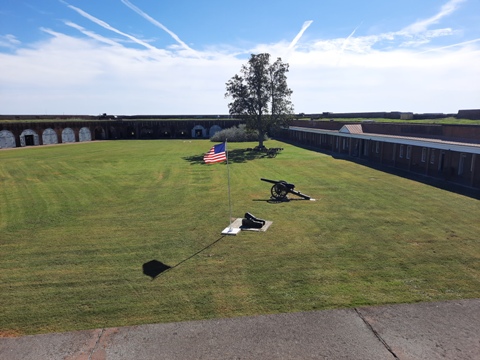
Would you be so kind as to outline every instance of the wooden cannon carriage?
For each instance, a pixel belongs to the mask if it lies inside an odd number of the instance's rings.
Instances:
[[[283,180],[279,180],[279,181],[261,178],[262,181],[268,182],[274,184],[271,188],[271,194],[272,198],[279,201],[286,200],[289,193],[296,195],[303,198],[307,200],[312,200],[310,196],[304,194],[298,191],[294,190],[295,185]]]

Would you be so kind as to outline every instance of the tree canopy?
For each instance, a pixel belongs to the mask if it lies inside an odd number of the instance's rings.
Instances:
[[[240,72],[231,78],[226,84],[226,90],[225,97],[231,97],[232,101],[228,105],[230,115],[238,116],[246,120],[247,127],[258,131],[258,135],[259,147],[263,147],[263,143],[265,135],[274,128],[284,124],[290,119],[293,114],[293,105],[290,98],[293,91],[288,87],[286,74],[289,70],[289,64],[283,63],[280,57],[274,63],[270,64],[270,56],[267,52],[261,54],[252,54],[247,64],[242,65]]]

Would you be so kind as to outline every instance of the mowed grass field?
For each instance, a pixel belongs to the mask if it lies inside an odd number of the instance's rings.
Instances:
[[[247,212],[274,222],[266,233],[242,231],[238,236],[222,236],[221,232],[229,223],[228,181],[226,164],[204,165],[201,157],[213,145],[210,141],[153,140],[97,142],[6,150],[0,150],[0,335],[9,336],[141,324],[373,305],[480,297],[480,201],[277,141],[267,141],[267,147],[283,147],[284,151],[275,158],[263,158],[242,150],[256,145],[252,143],[229,143],[232,216],[241,218]],[[298,190],[313,197],[318,201],[295,200],[279,203],[269,202],[271,184],[260,181],[260,177],[289,180]],[[152,279],[142,273],[142,264],[155,259],[173,268]]]

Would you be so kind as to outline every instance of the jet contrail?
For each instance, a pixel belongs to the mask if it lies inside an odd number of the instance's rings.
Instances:
[[[357,30],[362,24],[362,23],[356,27],[352,32],[345,40],[344,44],[354,35]]]
[[[120,44],[110,39],[106,38],[91,31],[86,30],[86,29],[79,25],[69,21],[64,21],[65,25],[69,26],[79,31],[85,35],[91,38],[109,45],[116,46],[121,46]]]
[[[313,22],[312,20],[307,20],[309,21],[305,21],[300,31],[292,41],[289,46],[287,50],[288,51],[294,48],[298,41],[299,41],[303,34],[307,29]]]
[[[363,22],[355,28],[351,33],[344,41],[340,50],[339,58],[337,62],[337,66],[340,63],[341,59],[347,44],[348,40],[354,35],[357,30],[362,24]]]
[[[78,13],[82,16],[90,20],[100,26],[106,29],[126,37],[138,44],[139,44],[151,50],[160,51],[161,50],[143,41],[121,31],[111,26],[107,23],[89,14],[82,10],[63,1],[62,2],[64,3],[70,8]]]
[[[480,42],[480,38],[476,38],[478,39],[475,39],[458,43],[445,46],[431,49],[420,52],[418,53],[421,54],[429,52],[437,51],[449,48],[460,46],[472,43]]]
[[[140,9],[131,3],[127,0],[121,0],[123,4],[124,4],[128,7],[147,20],[156,26],[160,28],[166,32],[185,49],[190,51],[196,54],[196,51],[191,48],[179,38],[176,34],[169,30],[169,29],[159,22],[151,17]]]
[[[352,32],[344,41],[342,45],[341,52],[342,53],[343,53],[346,47],[346,45],[349,39],[354,35],[357,30],[362,24],[362,23],[356,27]]]

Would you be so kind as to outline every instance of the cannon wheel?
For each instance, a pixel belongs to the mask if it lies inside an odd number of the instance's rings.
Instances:
[[[284,184],[280,183],[277,183],[271,187],[271,193],[272,197],[278,200],[281,200],[286,198],[288,192],[287,188]]]

